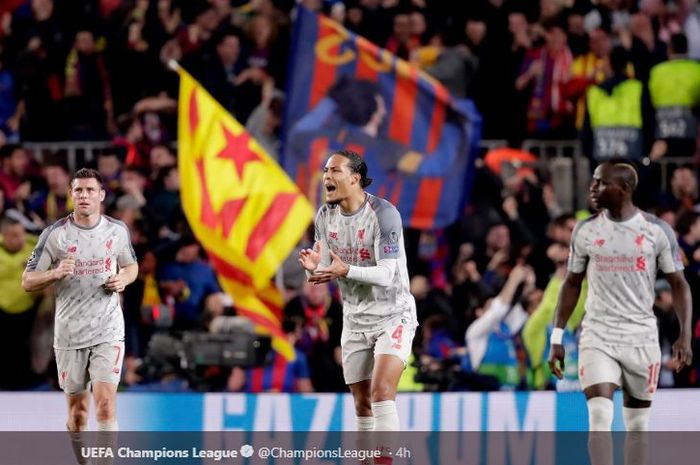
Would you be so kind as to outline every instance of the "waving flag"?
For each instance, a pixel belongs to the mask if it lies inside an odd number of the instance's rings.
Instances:
[[[313,203],[321,201],[321,167],[330,151],[347,148],[357,151],[367,162],[370,176],[375,180],[368,190],[395,203],[408,226],[424,229],[444,227],[456,220],[470,191],[472,170],[471,154],[475,154],[480,131],[480,118],[470,102],[453,100],[443,85],[404,61],[345,29],[334,21],[299,7],[292,49],[285,123],[283,166]]]
[[[223,288],[233,297],[238,313],[249,318],[273,336],[273,347],[289,358],[294,358],[294,352],[281,328],[282,297],[279,291],[269,283],[281,264],[298,242],[312,219],[313,211],[310,204],[277,163],[268,156],[256,141],[249,136],[242,125],[217,103],[205,89],[185,71],[179,68],[180,80],[178,135],[179,166],[183,210],[193,231],[210,257]]]

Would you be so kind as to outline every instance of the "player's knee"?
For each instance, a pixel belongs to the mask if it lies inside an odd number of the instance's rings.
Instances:
[[[355,396],[354,400],[356,415],[359,417],[372,417],[371,401],[370,397],[362,396]]]
[[[627,431],[648,431],[649,426],[650,408],[631,408],[623,407],[623,415],[625,427]]]
[[[87,427],[88,413],[87,409],[80,405],[75,405],[77,406],[72,406],[69,412],[68,427],[69,431],[82,431]]]
[[[395,386],[392,386],[390,382],[382,381],[372,382],[371,397],[371,402],[379,402],[391,400],[394,400],[395,396]]]
[[[113,419],[115,414],[115,403],[113,399],[109,398],[102,398],[96,401],[96,414],[98,421],[107,421]]]
[[[613,414],[614,410],[612,400],[602,397],[593,397],[587,401],[589,418],[589,431],[611,431],[612,427]]]

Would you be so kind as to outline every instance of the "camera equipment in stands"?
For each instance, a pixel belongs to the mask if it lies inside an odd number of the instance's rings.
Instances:
[[[207,390],[207,376],[202,374],[210,367],[229,368],[238,367],[245,368],[263,365],[271,347],[271,337],[256,334],[252,323],[243,317],[227,316],[218,316],[210,324],[210,332],[185,332],[178,336],[156,333],[150,339],[147,354],[138,372],[147,380],[156,381],[169,374],[175,374],[186,378],[194,389]]]
[[[271,346],[270,338],[244,332],[236,333],[222,333],[218,334],[191,332],[185,332],[182,339],[187,369],[202,366],[239,367],[249,367],[262,365]]]

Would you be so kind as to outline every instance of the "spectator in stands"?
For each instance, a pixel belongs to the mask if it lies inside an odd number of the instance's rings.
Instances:
[[[19,8],[13,16],[10,26],[10,34],[5,41],[6,48],[16,54],[17,64],[17,76],[22,89],[18,109],[22,124],[22,140],[58,140],[63,134],[60,104],[63,94],[61,82],[67,49],[66,26],[61,19],[61,15],[55,7],[53,0],[32,0],[29,15],[23,14]]]
[[[0,375],[0,389],[27,389],[37,382],[36,375],[31,371],[30,352],[30,336],[36,315],[36,305],[39,295],[24,292],[17,284],[21,281],[22,273],[36,243],[36,237],[28,237],[21,221],[6,214],[0,220],[0,301],[0,351],[6,355]]]
[[[151,149],[149,155],[149,161],[151,176],[151,181],[154,182],[158,179],[161,170],[177,165],[177,159],[171,148],[167,145],[163,144],[157,144]]]
[[[196,4],[195,18],[193,23],[188,24],[179,31],[177,37],[177,41],[184,57],[185,56],[201,49],[212,37],[219,24],[218,20],[218,16],[215,9],[205,3],[201,2]]]
[[[587,109],[582,136],[583,152],[597,161],[602,161],[615,157],[621,157],[634,161],[640,161],[648,152],[653,131],[653,114],[645,86],[638,80],[627,76],[628,52],[620,46],[612,50],[608,60],[608,72],[605,80],[599,84],[590,86],[586,92]]]
[[[114,108],[115,114],[120,115],[130,111],[133,106],[145,90],[144,85],[145,81],[154,78],[154,74],[150,68],[157,64],[152,58],[151,46],[144,34],[147,21],[148,2],[144,0],[134,1],[132,10],[128,13],[114,36],[109,38],[110,42],[109,52],[110,60],[113,64],[110,68],[111,74],[112,94],[114,98]],[[141,72],[133,72],[137,69]]]
[[[125,346],[125,359],[136,359],[144,357],[147,351],[149,339],[154,332],[168,329],[174,318],[175,307],[166,305],[161,296],[156,277],[158,262],[157,256],[154,252],[143,245],[134,247],[137,253],[139,268],[138,278],[124,292]]]
[[[55,154],[54,156],[45,162],[42,171],[43,176],[46,182],[46,187],[33,193],[29,200],[29,211],[35,214],[44,221],[45,224],[51,224],[68,213],[73,210],[72,198],[70,194],[70,182],[71,178],[67,164],[64,157],[59,154]]]
[[[392,30],[392,17],[389,10],[383,6],[382,0],[362,0],[356,4],[350,3],[348,6],[348,22],[346,23],[349,29],[366,38],[372,42],[380,46],[385,44]]]
[[[567,25],[567,42],[572,53],[575,58],[579,57],[585,54],[589,51],[589,37],[585,29],[584,18],[580,11],[573,9],[566,15]]]
[[[589,35],[589,52],[576,57],[572,65],[571,78],[566,87],[566,91],[567,97],[573,100],[576,106],[576,115],[575,124],[577,130],[581,130],[584,124],[586,92],[591,85],[598,84],[604,81],[607,76],[606,69],[608,59],[612,46],[612,42],[609,34],[601,28],[596,28],[591,31]]]
[[[698,131],[698,120],[697,115],[700,110],[700,63],[687,58],[688,47],[686,35],[680,34],[673,34],[669,46],[669,60],[656,65],[652,68],[648,85],[652,104],[656,112],[656,141],[651,151],[651,159],[657,159],[665,155],[676,157],[690,157],[695,154]]]
[[[388,39],[385,45],[385,48],[401,59],[408,60],[412,52],[420,46],[420,38],[413,34],[410,12],[406,11],[399,11],[393,18],[393,25],[392,34]]]
[[[435,47],[437,55],[435,59],[426,69],[427,72],[442,83],[455,98],[465,98],[470,84],[475,74],[478,64],[477,59],[470,49],[459,43],[455,33],[448,31],[442,31],[437,34],[438,41],[440,45]]]
[[[202,84],[223,107],[242,121],[244,116],[239,110],[239,77],[242,71],[243,63],[239,60],[241,46],[239,36],[231,31],[220,35],[216,40],[215,53],[211,58],[211,62],[202,68]]]
[[[686,18],[684,26],[685,33],[688,37],[689,51],[689,57],[696,60],[700,60],[700,3],[696,2],[693,6]]]
[[[676,228],[679,246],[683,255],[684,273],[690,287],[693,300],[694,321],[700,320],[700,213],[694,210],[684,210],[677,216]]]
[[[284,106],[284,94],[278,90],[274,90],[272,98],[268,101],[263,101],[251,114],[246,124],[246,129],[255,140],[262,146],[266,153],[276,161],[279,161],[279,152],[281,145],[280,135]]]
[[[159,170],[159,176],[151,192],[148,202],[149,219],[154,230],[157,231],[164,227],[172,231],[178,231],[178,226],[183,220],[183,215],[180,202],[180,178],[179,171],[177,166],[169,166]]]
[[[0,147],[0,188],[3,192],[5,201],[10,203],[14,202],[17,191],[26,180],[26,177],[29,173],[30,163],[30,159],[25,149],[19,145],[11,144],[7,144]]]
[[[116,151],[110,149],[102,151],[97,155],[97,169],[103,180],[103,186],[106,193],[104,204],[109,205],[114,201],[117,192],[120,188],[120,182],[122,165],[121,161],[117,155]]]
[[[284,312],[285,318],[300,322],[300,330],[295,342],[296,348],[301,350],[307,357],[310,371],[310,377],[315,392],[332,392],[345,391],[345,383],[342,373],[340,343],[340,338],[342,327],[342,306],[337,300],[332,298],[327,284],[317,285],[305,281],[300,295],[292,299],[285,305]]]
[[[104,140],[108,134],[113,134],[117,131],[113,113],[110,78],[105,59],[96,44],[94,33],[90,30],[83,28],[76,33],[73,47],[68,56],[65,67],[64,106],[66,119],[68,126],[68,137],[79,140]]]
[[[516,89],[528,95],[527,124],[529,135],[534,138],[565,138],[572,135],[573,129],[572,121],[573,111],[571,102],[566,99],[563,90],[570,77],[572,56],[567,44],[566,32],[558,22],[550,22],[545,27],[545,45],[540,47],[529,50],[522,64],[520,74],[515,83]]]
[[[695,275],[696,279],[700,279],[700,213],[694,210],[685,210],[678,216],[675,227],[678,234],[679,245],[684,255],[685,272]]]
[[[214,270],[208,263],[201,259],[201,247],[192,235],[186,235],[175,244],[176,251],[173,259],[162,264],[157,274],[158,284],[166,304],[175,307],[175,316],[173,330],[192,330],[199,327],[204,300],[208,295],[221,291]]]
[[[673,309],[673,301],[671,287],[669,283],[664,279],[658,279],[655,284],[655,291],[654,312],[657,319],[659,334],[659,340],[661,351],[661,368],[659,376],[658,386],[663,388],[674,387],[677,374],[676,371],[678,364],[672,353],[672,345],[678,339],[679,333],[679,326],[677,318]]]
[[[139,118],[133,113],[120,115],[117,119],[117,126],[119,134],[115,136],[112,143],[117,152],[124,161],[125,166],[131,165],[142,166],[147,158],[147,152],[150,147],[145,140],[143,131],[143,127]]]
[[[148,180],[145,170],[132,166],[126,167],[120,172],[120,194],[123,196],[129,196],[133,198],[140,207],[145,206],[148,187]]]
[[[573,314],[567,325],[564,336],[566,345],[568,358],[565,364],[566,371],[564,380],[555,380],[550,371],[547,363],[549,334],[552,329],[552,323],[560,289],[562,285],[566,271],[571,236],[576,220],[573,215],[562,215],[551,222],[549,228],[549,235],[553,242],[547,249],[547,256],[555,265],[555,271],[545,289],[542,300],[523,327],[522,334],[523,343],[528,355],[534,389],[544,389],[555,383],[558,391],[580,390],[578,379],[577,356],[578,335],[577,331],[584,314],[584,305],[587,293],[587,287],[585,283]]]
[[[281,86],[283,81],[283,70],[286,65],[286,59],[280,55],[276,42],[276,30],[270,19],[261,14],[251,19],[247,27],[247,37],[249,44],[241,71],[236,78],[236,84],[239,90],[239,98],[236,108],[236,115],[241,122],[246,122],[253,110],[263,101],[269,101],[276,85]]]
[[[416,301],[417,315],[419,326],[420,327],[426,319],[433,315],[442,315],[448,322],[453,334],[457,337],[457,332],[452,308],[449,300],[442,290],[435,288],[427,277],[423,275],[414,275],[410,281],[410,290]]]
[[[151,147],[157,144],[163,144],[170,143],[176,136],[176,124],[177,102],[174,98],[170,97],[165,91],[161,91],[156,95],[141,99],[135,105],[133,111],[141,121],[142,129],[142,141],[147,148],[142,153],[147,154]],[[131,161],[127,158],[127,164],[135,164],[142,167],[147,164],[147,158],[143,158],[136,161]]]
[[[655,33],[650,17],[641,13],[633,14],[630,20],[629,31],[631,35],[631,44],[624,44],[624,35],[623,38],[623,43],[630,51],[630,59],[634,66],[635,73],[635,77],[643,83],[648,83],[650,72],[653,66],[666,60],[667,58],[667,49],[664,43],[659,40]]]
[[[656,202],[657,205],[676,211],[681,209],[692,210],[699,203],[697,174],[693,166],[689,165],[684,165],[676,168],[673,172],[671,177],[670,188],[668,191],[660,193]]]
[[[0,130],[4,135],[5,139],[15,143],[19,138],[20,110],[21,110],[18,104],[19,88],[14,72],[8,68],[6,61],[6,53],[0,49]]]
[[[498,296],[486,303],[483,309],[477,314],[477,318],[468,328],[465,337],[468,352],[463,363],[465,370],[477,373],[483,376],[491,376],[497,379],[502,389],[512,389],[520,385],[522,381],[519,371],[519,363],[516,355],[515,338],[528,318],[527,313],[520,303],[521,296],[534,286],[535,276],[531,269],[525,266],[519,265],[513,269]]]

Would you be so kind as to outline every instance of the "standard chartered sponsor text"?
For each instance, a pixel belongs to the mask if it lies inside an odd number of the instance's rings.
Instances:
[[[302,459],[306,460],[317,459],[355,459],[362,460],[382,457],[382,452],[378,450],[348,449],[344,449],[340,447],[332,449],[320,449],[316,448],[306,449],[286,449],[282,447],[262,447],[257,449],[259,458],[264,459],[272,458],[275,459]]]

